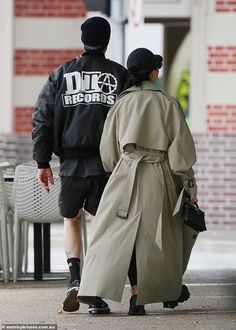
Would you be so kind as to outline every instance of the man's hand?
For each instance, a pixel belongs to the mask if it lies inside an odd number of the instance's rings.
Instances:
[[[52,185],[54,184],[53,175],[51,168],[44,168],[42,169],[38,169],[38,181],[41,186],[48,192],[49,192],[49,181]]]

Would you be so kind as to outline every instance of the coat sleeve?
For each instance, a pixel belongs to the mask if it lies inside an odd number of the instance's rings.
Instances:
[[[100,152],[103,165],[104,168],[106,172],[112,172],[116,165],[120,157],[120,149],[119,145],[117,119],[116,108],[116,104],[109,112],[105,122],[103,131],[100,144]]]
[[[33,148],[33,159],[37,161],[39,168],[44,168],[49,167],[49,162],[51,158],[53,150],[53,127],[54,109],[55,97],[56,93],[55,80],[54,73],[49,76],[47,81],[41,91],[38,97],[34,110],[32,118],[32,124],[33,128],[32,132]]]
[[[194,172],[192,167],[196,161],[196,154],[194,142],[191,133],[187,124],[185,120],[183,112],[180,106],[177,101],[172,101],[167,117],[167,132],[170,140],[170,144],[168,150],[168,155],[171,171],[176,175],[181,177],[182,183],[186,191],[191,195],[197,195],[197,190],[196,181],[194,176]]]

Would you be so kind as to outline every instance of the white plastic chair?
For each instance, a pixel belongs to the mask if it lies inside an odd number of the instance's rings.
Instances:
[[[5,185],[6,189],[7,199],[8,208],[7,227],[8,237],[9,249],[10,266],[11,270],[13,267],[13,246],[14,242],[13,235],[13,213],[12,194],[14,177],[15,169],[16,168],[16,164],[7,164],[9,165],[1,166],[1,168],[3,172]],[[8,179],[8,181],[5,180]]]
[[[62,217],[59,213],[58,202],[58,197],[60,189],[59,166],[51,166],[54,177],[54,184],[50,188],[50,192],[48,193],[38,184],[37,175],[38,170],[36,166],[31,164],[23,164],[16,167],[13,189],[14,219],[14,254],[13,281],[16,282],[22,270],[22,264],[20,258],[20,251],[22,251],[22,223],[51,223],[64,221]],[[87,246],[86,225],[85,221],[83,221],[83,253],[83,257]]]
[[[20,256],[20,252],[23,248],[22,243],[22,233],[24,231],[22,226],[24,222],[31,223],[50,223],[63,221],[63,218],[60,216],[58,206],[58,196],[60,187],[58,173],[60,168],[56,167],[51,167],[54,175],[54,185],[50,187],[50,192],[48,193],[38,184],[37,175],[38,170],[36,166],[29,164],[23,164],[16,167],[13,189],[14,219],[14,254],[13,281],[16,282],[18,277],[22,270],[21,267],[22,265]]]
[[[10,176],[14,175],[15,166],[7,165],[3,165],[5,166],[0,166],[0,236],[1,240],[0,245],[0,254],[4,281],[7,282],[9,281],[10,273],[10,267],[13,263],[13,223],[12,210],[10,202],[11,200],[12,186],[12,182],[5,182],[4,176]]]

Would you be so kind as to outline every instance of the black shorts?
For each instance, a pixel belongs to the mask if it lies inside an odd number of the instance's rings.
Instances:
[[[95,215],[102,195],[104,189],[108,179],[108,177],[102,176],[76,177],[73,177],[61,176],[61,188],[58,205],[59,203],[60,214],[64,217],[68,218],[72,218],[76,217],[80,209],[83,208],[88,212],[93,215]]]

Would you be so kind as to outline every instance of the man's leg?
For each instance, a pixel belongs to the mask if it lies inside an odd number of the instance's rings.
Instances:
[[[64,241],[65,251],[67,258],[67,262],[69,267],[70,275],[70,286],[68,287],[67,294],[66,298],[63,303],[63,310],[69,312],[75,311],[79,309],[79,304],[77,300],[77,296],[79,288],[80,282],[80,254],[81,246],[80,225],[81,219],[83,215],[83,210],[81,209],[78,214],[75,218],[65,218],[64,223]]]
[[[74,281],[75,280],[80,280],[80,271],[76,273],[75,269],[71,269],[70,267],[70,263],[74,261],[78,263],[80,262],[81,239],[80,236],[80,224],[82,216],[84,211],[81,209],[78,214],[77,217],[73,218],[65,218],[64,221],[64,246],[67,259],[69,265],[70,273],[70,283]]]

